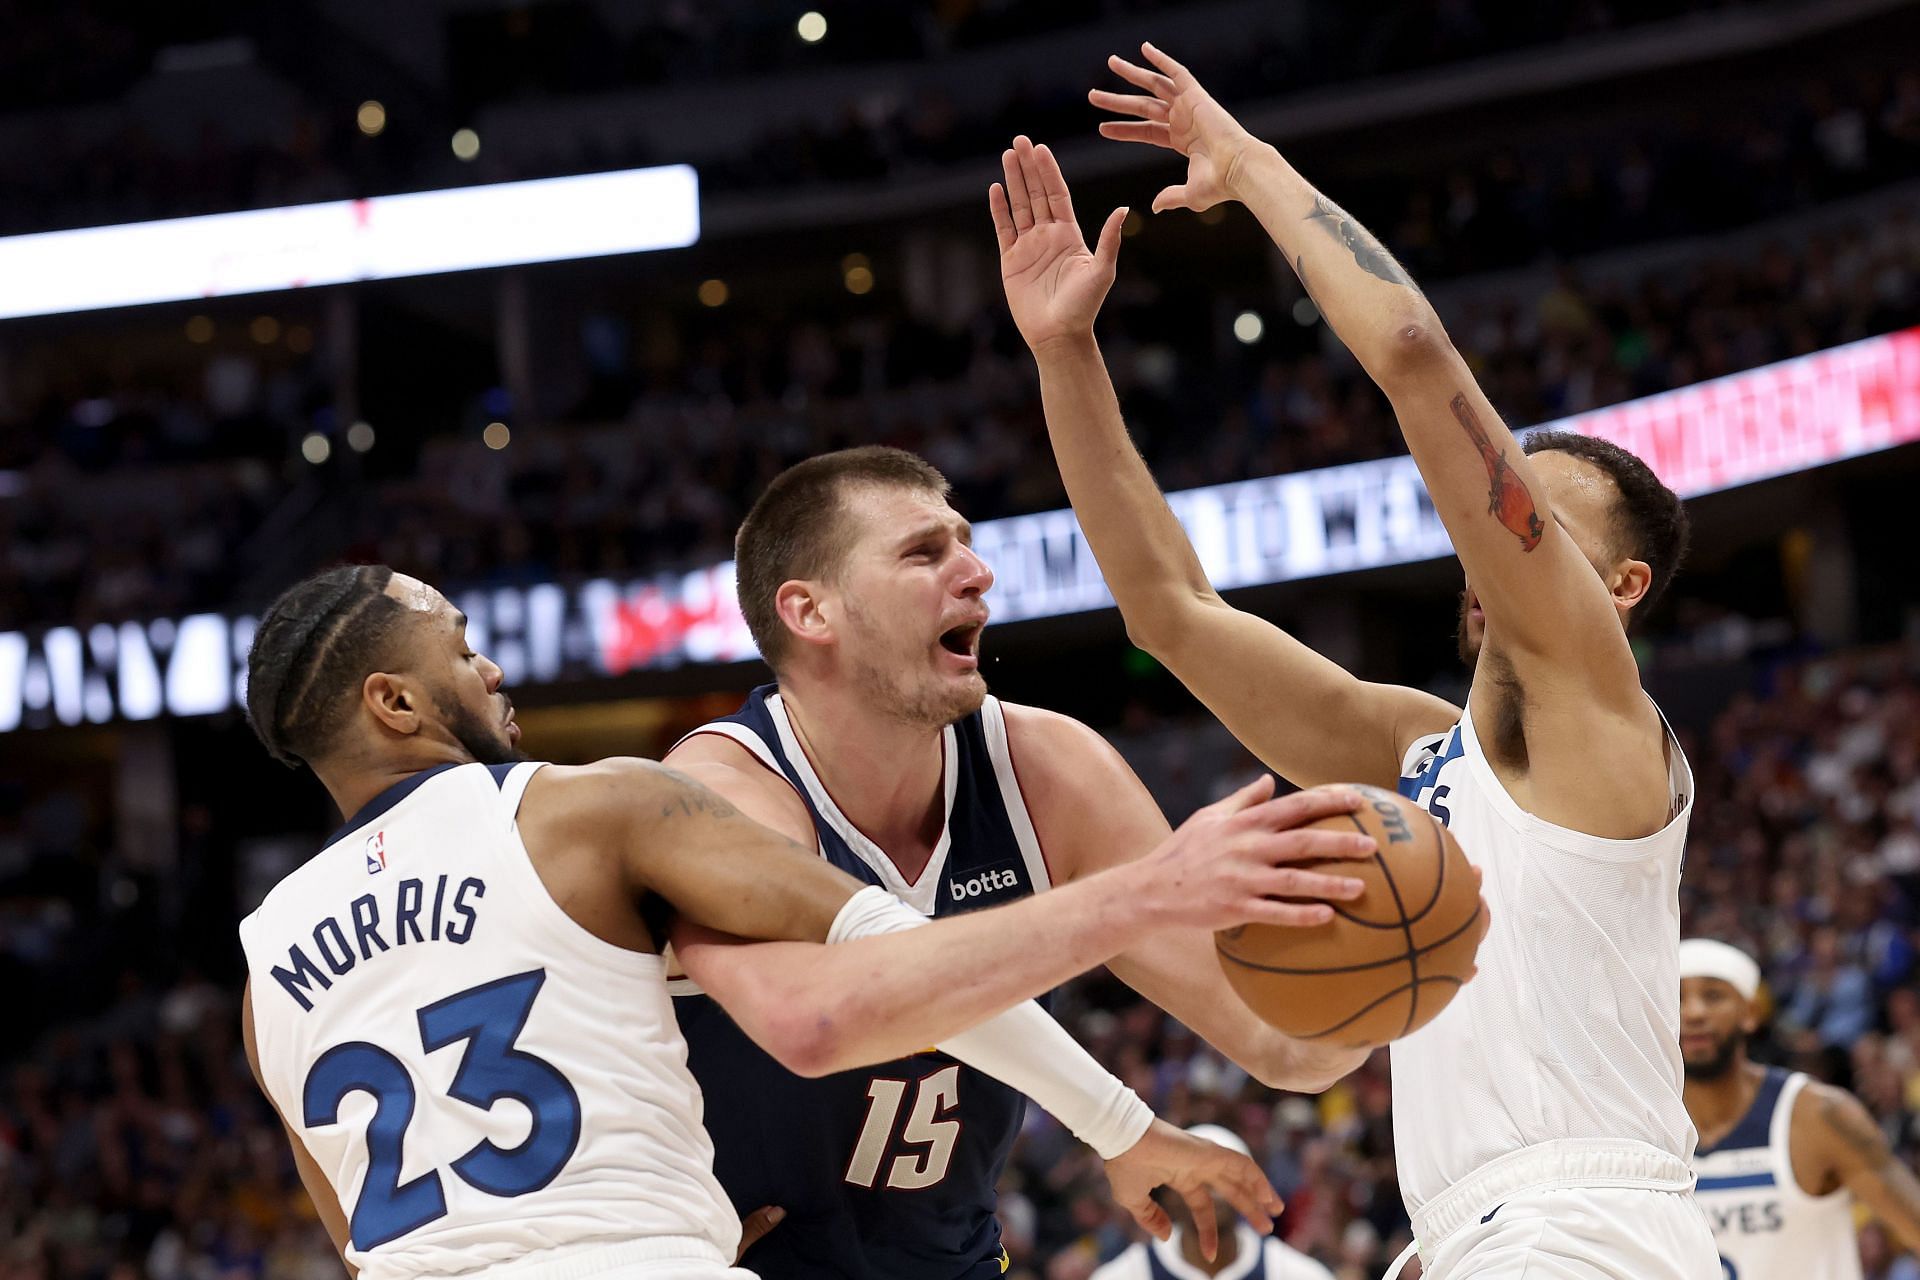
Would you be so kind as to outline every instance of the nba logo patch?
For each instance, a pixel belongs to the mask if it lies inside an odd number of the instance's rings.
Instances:
[[[380,831],[368,838],[365,848],[366,868],[369,875],[376,874],[386,869],[387,857],[384,842],[384,831]]]

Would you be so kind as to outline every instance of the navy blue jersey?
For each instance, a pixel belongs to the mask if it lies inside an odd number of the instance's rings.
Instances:
[[[752,1042],[717,1005],[690,984],[679,983],[677,1007],[716,1151],[715,1172],[742,1215],[767,1204],[783,1206],[788,1215],[741,1263],[767,1280],[987,1280],[1005,1269],[995,1212],[997,1182],[1024,1116],[1025,1097],[999,1082],[936,1052],[819,1079],[796,1077]],[[943,732],[946,828],[922,875],[911,883],[838,809],[797,742],[775,686],[756,688],[740,711],[696,731],[727,735],[792,784],[811,812],[822,856],[859,879],[881,886],[929,916],[942,916],[1008,901],[1049,887],[1049,876],[1008,753],[1004,716],[996,700]]]

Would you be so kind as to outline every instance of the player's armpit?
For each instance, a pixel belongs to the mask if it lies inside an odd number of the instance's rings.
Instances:
[[[1855,1096],[1829,1086],[1809,1085],[1794,1109],[1797,1131],[1804,1116],[1814,1120],[1808,1132],[1821,1165],[1875,1214],[1906,1249],[1920,1251],[1920,1180],[1893,1151],[1883,1131]]]
[[[283,1128],[287,1135],[300,1179],[350,1276],[358,1276],[358,1269],[344,1257],[350,1240],[349,1223],[335,1192],[297,1132],[282,1118]],[[242,990],[242,1037],[244,1051],[256,1084],[278,1115],[278,1107],[266,1087],[259,1061],[251,999],[250,979]]]

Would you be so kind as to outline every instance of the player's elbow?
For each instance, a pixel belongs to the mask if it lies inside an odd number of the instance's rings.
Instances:
[[[783,1008],[769,1014],[760,1037],[762,1047],[787,1070],[802,1078],[821,1078],[853,1064],[841,1061],[839,1037],[832,1013],[814,1003],[802,1000],[786,1002]]]
[[[1374,347],[1370,371],[1379,385],[1390,393],[1395,387],[1423,380],[1438,370],[1449,367],[1457,358],[1453,345],[1437,315],[1428,307],[1418,305],[1397,313],[1382,327]]]
[[[1128,643],[1171,666],[1205,629],[1198,624],[1204,610],[1219,599],[1209,588],[1201,593],[1182,585],[1153,593],[1122,608]]]

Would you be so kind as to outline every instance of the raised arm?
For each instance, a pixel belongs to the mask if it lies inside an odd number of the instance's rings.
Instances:
[[[1501,669],[1474,687],[1476,708],[1512,676],[1523,687],[1527,756],[1535,813],[1598,835],[1643,836],[1666,821],[1667,809],[1659,719],[1644,695],[1619,610],[1643,594],[1650,580],[1645,563],[1610,585],[1551,505],[1541,476],[1486,399],[1426,297],[1373,235],[1304,179],[1275,149],[1251,136],[1175,61],[1150,45],[1142,47],[1153,69],[1112,58],[1113,69],[1145,94],[1092,93],[1095,104],[1135,119],[1102,124],[1105,136],[1171,148],[1188,158],[1188,181],[1161,191],[1153,207],[1203,209],[1232,198],[1252,209],[1299,275],[1326,320],[1389,398],[1409,447],[1466,570],[1471,591],[1485,613],[1488,643],[1502,654]],[[1593,787],[1591,761],[1596,755],[1624,762],[1599,789]]]
[[[1021,137],[1003,156],[1006,184],[991,187],[990,201],[1010,308],[1038,363],[1047,428],[1075,512],[1125,620],[1131,640],[1160,660],[1261,760],[1300,787],[1344,780],[1393,787],[1404,747],[1424,733],[1442,731],[1458,717],[1457,709],[1421,691],[1362,681],[1268,622],[1230,607],[1213,589],[1185,533],[1130,439],[1094,334],[1094,319],[1114,277],[1123,209],[1108,217],[1096,251],[1089,253],[1074,216],[1066,183],[1051,152]]]

